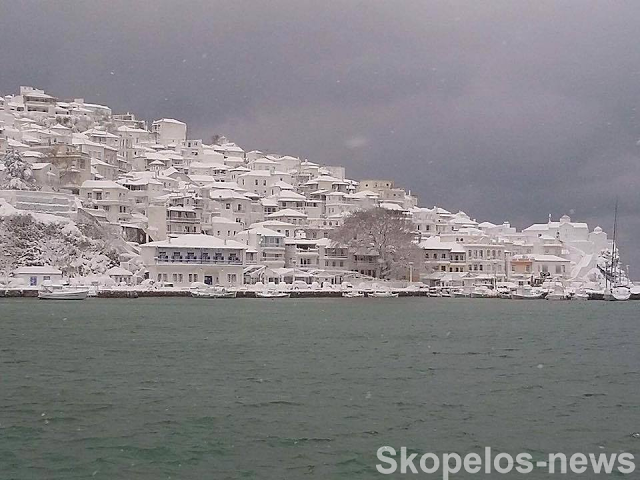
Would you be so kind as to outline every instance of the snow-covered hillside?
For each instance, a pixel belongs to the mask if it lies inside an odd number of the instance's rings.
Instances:
[[[67,218],[18,210],[0,198],[0,244],[2,248],[0,254],[0,274],[5,275],[20,266],[49,265],[59,268],[67,276],[101,274],[111,267],[118,265],[118,251],[107,233],[100,226],[88,224],[78,224]]]

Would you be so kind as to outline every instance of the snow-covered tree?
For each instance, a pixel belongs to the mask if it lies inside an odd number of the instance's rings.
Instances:
[[[3,174],[3,178],[0,184],[0,189],[11,190],[39,190],[32,169],[29,163],[22,159],[19,153],[13,150],[9,150],[4,154],[2,161],[5,167]]]
[[[419,261],[420,250],[414,242],[413,226],[403,213],[380,208],[369,210],[356,212],[345,219],[344,225],[332,232],[331,238],[335,241],[346,246],[353,251],[359,251],[377,255],[380,268],[380,278],[404,278],[408,275],[409,263]]]

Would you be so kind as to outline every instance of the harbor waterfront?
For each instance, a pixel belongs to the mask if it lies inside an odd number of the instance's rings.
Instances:
[[[629,452],[639,457],[640,408],[637,399],[640,366],[638,310],[636,302],[526,302],[448,298],[316,299],[211,301],[186,298],[92,299],[82,302],[51,302],[20,298],[0,299],[2,386],[0,398],[0,470],[3,478],[26,479],[126,478],[130,479],[287,478],[375,479],[376,450],[385,445],[437,452],[481,452],[485,445],[504,452],[526,451],[542,458],[549,452]],[[527,478],[549,478],[547,472],[534,470]]]
[[[153,298],[158,297],[170,298],[179,297],[186,298],[197,297],[192,290],[180,289],[161,289],[151,290],[129,289],[104,289],[96,291],[94,297],[105,299],[116,299]],[[293,298],[353,298],[376,297],[374,290],[367,293],[355,290],[287,290],[287,296]],[[428,289],[398,289],[389,291],[393,297],[423,297],[452,298],[449,294],[442,295],[441,293],[432,294]],[[0,289],[0,298],[39,298],[39,291],[32,289]],[[233,298],[260,298],[261,290],[233,290]],[[604,294],[600,292],[591,292],[586,299],[591,300],[604,300]],[[472,297],[467,294],[466,298],[489,300],[511,300],[516,298],[486,297]],[[640,300],[640,292],[630,293],[629,300]],[[538,300],[545,300],[543,296]]]

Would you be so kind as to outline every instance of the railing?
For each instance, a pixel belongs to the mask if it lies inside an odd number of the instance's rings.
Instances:
[[[242,259],[221,259],[189,258],[179,258],[159,257],[155,257],[156,263],[160,263],[164,264],[169,263],[174,264],[210,264],[233,265],[243,265]]]
[[[280,244],[265,244],[261,242],[259,245],[262,248],[272,248],[283,249],[285,248],[285,244],[284,243]]]
[[[269,262],[284,261],[284,256],[276,257],[269,256],[265,257],[262,257],[261,261],[265,262]]]
[[[192,217],[166,216],[166,220],[171,222],[192,223],[200,223],[200,219]]]
[[[297,248],[296,251],[297,254],[318,254],[318,248],[300,249]]]
[[[325,251],[325,257],[329,259],[347,259],[349,255],[345,254],[331,253]]]

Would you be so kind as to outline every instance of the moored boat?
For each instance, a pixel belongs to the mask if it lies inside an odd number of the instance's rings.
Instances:
[[[38,298],[46,300],[85,300],[89,293],[89,289],[76,288],[59,285],[52,285],[43,285],[38,293]]]
[[[547,292],[539,289],[534,289],[528,286],[525,286],[519,290],[512,293],[511,296],[512,299],[521,300],[534,300],[541,299],[545,298]]]
[[[570,296],[566,292],[564,287],[561,283],[557,282],[554,286],[552,291],[547,294],[546,297],[547,300],[555,301],[562,300],[569,300]]]
[[[367,297],[374,298],[394,298],[399,296],[400,295],[396,292],[386,291],[375,291],[367,293]]]
[[[479,285],[472,290],[470,294],[471,298],[497,298],[497,293],[485,285]]]
[[[254,295],[258,298],[289,298],[291,294],[287,292],[283,292],[274,290],[265,290],[261,291],[256,291]]]
[[[470,293],[461,288],[457,289],[452,289],[451,292],[451,296],[455,298],[468,298],[470,297]]]
[[[631,296],[631,292],[629,288],[620,286],[605,290],[603,297],[605,301],[625,301],[629,300]]]
[[[238,292],[234,291],[229,291],[222,287],[213,287],[206,289],[200,289],[192,290],[191,293],[192,296],[198,298],[235,298]]]
[[[342,297],[347,298],[361,298],[365,296],[363,292],[357,291],[348,291],[342,293]]]

